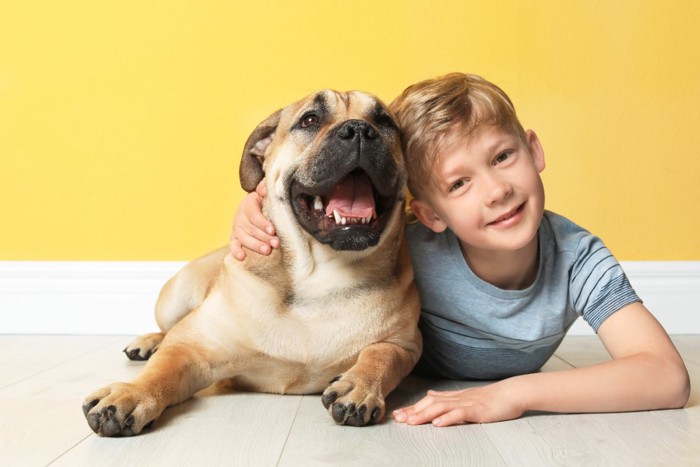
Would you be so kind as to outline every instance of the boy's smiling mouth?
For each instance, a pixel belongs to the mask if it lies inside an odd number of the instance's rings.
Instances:
[[[488,226],[503,227],[509,227],[513,225],[519,221],[522,216],[522,214],[525,202],[514,209],[502,215],[495,220],[487,224]]]

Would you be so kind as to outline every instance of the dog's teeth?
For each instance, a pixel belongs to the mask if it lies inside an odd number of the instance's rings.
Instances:
[[[336,224],[341,224],[341,217],[338,211],[334,209],[333,214]]]
[[[322,199],[320,196],[316,196],[314,199],[314,209],[317,210],[323,210],[323,204]]]
[[[372,214],[369,214],[367,218],[363,219],[363,220],[365,224],[369,224],[371,222],[372,218]]]

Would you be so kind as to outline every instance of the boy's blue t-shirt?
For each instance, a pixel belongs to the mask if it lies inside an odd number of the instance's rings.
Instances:
[[[640,301],[618,262],[600,239],[562,216],[545,210],[539,229],[539,271],[534,283],[524,290],[504,290],[482,280],[472,272],[462,254],[458,239],[449,229],[441,233],[435,233],[418,222],[407,225],[406,232],[422,308],[420,326],[425,347],[417,371],[454,379],[496,379],[538,371],[552,355],[575,320],[581,315],[596,332],[605,319],[626,305]]]

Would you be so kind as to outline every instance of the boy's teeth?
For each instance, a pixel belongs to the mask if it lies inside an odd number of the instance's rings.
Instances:
[[[322,199],[320,196],[316,196],[314,199],[314,209],[317,210],[323,210],[323,204]]]

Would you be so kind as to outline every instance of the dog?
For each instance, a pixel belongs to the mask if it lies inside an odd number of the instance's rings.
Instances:
[[[180,403],[215,382],[239,390],[286,394],[318,394],[335,423],[356,426],[371,425],[383,420],[386,397],[412,369],[418,360],[423,346],[418,328],[419,300],[404,238],[405,171],[398,127],[384,104],[372,95],[356,91],[344,93],[324,89],[270,115],[252,132],[244,147],[239,173],[242,188],[251,193],[263,178],[268,193],[263,202],[263,211],[275,226],[281,245],[270,256],[250,255],[242,262],[233,258],[226,246],[187,264],[162,289],[156,305],[156,320],[162,332],[139,337],[124,350],[131,360],[149,360],[140,374],[131,383],[114,383],[92,393],[84,401],[83,412],[92,430],[102,436],[135,436],[157,419],[167,407]]]

